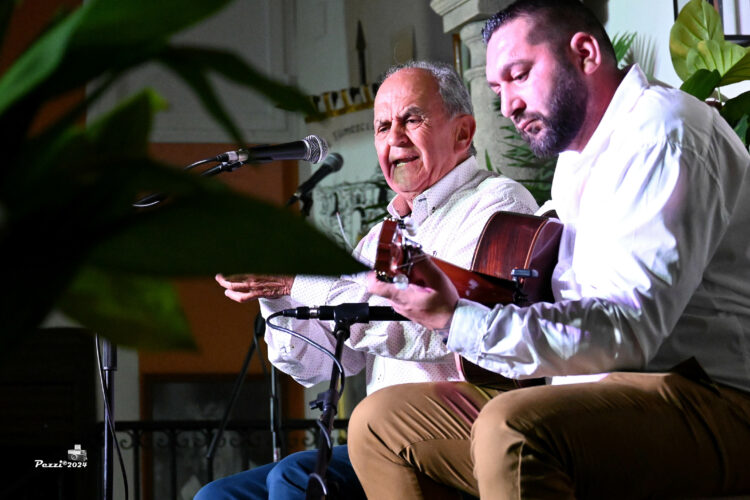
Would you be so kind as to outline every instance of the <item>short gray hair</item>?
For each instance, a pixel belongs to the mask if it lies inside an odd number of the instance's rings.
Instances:
[[[438,85],[438,90],[443,102],[444,109],[450,118],[463,114],[474,115],[470,94],[465,84],[451,64],[435,61],[413,60],[390,67],[379,82],[381,83],[397,72],[403,69],[420,69],[428,71],[435,79]],[[470,155],[476,155],[476,149],[472,143],[469,150]]]

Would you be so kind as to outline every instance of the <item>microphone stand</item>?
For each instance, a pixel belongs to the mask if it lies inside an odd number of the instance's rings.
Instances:
[[[235,380],[232,392],[219,427],[213,437],[206,454],[208,481],[213,481],[213,464],[216,448],[225,429],[239,395],[242,385],[247,373],[253,354],[258,347],[258,337],[263,335],[265,330],[265,324],[260,313],[258,313],[255,320],[253,340],[247,353],[240,372]],[[266,375],[266,365],[260,357],[261,367],[264,375]]]
[[[322,413],[318,421],[319,432],[318,441],[318,451],[315,471],[310,474],[306,491],[306,500],[321,500],[327,498],[337,498],[336,484],[329,485],[325,478],[326,472],[331,458],[333,445],[331,435],[341,393],[344,387],[345,375],[339,369],[335,362],[332,367],[329,389],[319,395],[314,401],[310,402],[311,409],[321,409]],[[352,303],[338,305],[334,310],[336,346],[334,356],[340,363],[345,341],[349,338],[351,325],[357,323],[369,323],[369,303]]]
[[[310,474],[306,491],[306,500],[321,500],[325,498],[335,498],[335,496],[330,496],[332,492],[330,486],[327,482],[325,476],[331,458],[333,445],[331,435],[340,397],[339,379],[343,382],[344,374],[340,372],[338,366],[334,363],[332,367],[329,389],[319,394],[317,398],[310,403],[310,408],[323,410],[318,422],[319,431],[318,442],[318,450],[315,470]],[[337,340],[335,351],[335,358],[340,361],[342,356],[344,343],[350,337],[350,326],[354,321],[347,319],[336,319],[334,334]]]
[[[102,498],[105,500],[113,500],[113,449],[115,445],[114,424],[114,373],[117,369],[117,349],[115,345],[105,338],[102,342],[102,354],[101,359],[102,365],[104,386],[103,388],[104,392],[103,396],[106,400],[104,406],[104,435],[103,452],[102,475]]]
[[[258,335],[262,336],[265,330],[265,324],[259,312],[255,320],[253,340],[246,355],[240,372],[235,380],[230,398],[219,426],[213,437],[206,454],[208,482],[213,480],[213,464],[216,448],[225,429],[239,394],[253,354],[258,346]],[[104,454],[104,480],[105,500],[112,500],[112,487],[111,480],[112,468],[111,459],[112,453],[111,446],[105,433]],[[199,173],[203,177],[210,177],[225,172],[231,172],[249,162],[242,160],[223,161]],[[105,346],[105,359],[111,359],[115,362],[111,368],[104,367],[108,376],[106,386],[110,394],[114,394],[113,377],[110,370],[116,370],[116,347],[107,342]],[[132,204],[136,208],[144,208],[153,206],[165,201],[166,197],[163,193],[151,193]],[[205,159],[193,163],[183,168],[183,170],[189,170],[204,164],[215,162],[217,159]],[[275,391],[272,386],[271,418],[273,423],[274,412],[277,408],[274,404]],[[278,455],[274,426],[272,422],[272,433],[274,433],[274,457]],[[264,376],[266,373],[266,366],[261,357],[261,366]],[[272,372],[272,380],[275,385],[275,374]],[[262,163],[265,161],[255,161],[254,163]]]

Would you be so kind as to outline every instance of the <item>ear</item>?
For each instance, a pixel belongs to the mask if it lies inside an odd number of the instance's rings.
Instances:
[[[459,115],[453,119],[456,120],[455,129],[455,137],[454,150],[458,152],[466,151],[470,148],[476,129],[476,123],[473,116],[467,114],[465,115]]]
[[[602,53],[598,42],[596,38],[588,33],[582,32],[577,32],[572,37],[570,41],[570,46],[576,66],[582,70],[586,74],[593,74],[602,64]]]

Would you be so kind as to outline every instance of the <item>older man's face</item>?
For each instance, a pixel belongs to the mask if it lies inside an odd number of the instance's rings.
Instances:
[[[457,134],[456,117],[450,119],[444,109],[437,83],[429,72],[423,69],[410,68],[400,70],[385,80],[378,90],[374,105],[374,141],[381,169],[389,186],[397,193],[405,197],[409,204],[419,194],[434,184],[466,157],[466,149],[456,147]]]

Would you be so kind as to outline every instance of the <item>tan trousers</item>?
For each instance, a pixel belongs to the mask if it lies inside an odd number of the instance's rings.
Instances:
[[[750,394],[705,383],[695,382],[675,373],[650,374],[634,373],[613,373],[597,383],[532,387],[504,392],[481,389],[467,383],[428,383],[393,386],[373,393],[358,405],[350,420],[348,437],[350,458],[369,498],[377,500],[460,498],[457,489],[485,499],[543,498],[548,499],[585,498],[598,499],[685,498],[727,494],[750,493]]]

